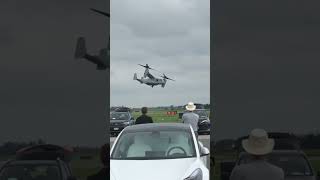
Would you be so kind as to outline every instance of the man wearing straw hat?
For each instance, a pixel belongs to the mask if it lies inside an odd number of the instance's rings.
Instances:
[[[240,165],[235,167],[231,173],[230,180],[284,180],[284,173],[282,169],[267,162],[265,158],[266,155],[272,152],[274,145],[274,140],[268,138],[268,135],[266,131],[262,129],[255,129],[250,132],[249,138],[242,141],[242,145],[245,151],[251,155],[253,160],[249,163]]]
[[[197,138],[198,138],[198,127],[199,115],[197,115],[197,114],[193,112],[196,108],[196,107],[193,102],[189,102],[186,106],[186,110],[188,110],[183,114],[182,118],[182,122],[188,124],[190,124],[192,127]]]

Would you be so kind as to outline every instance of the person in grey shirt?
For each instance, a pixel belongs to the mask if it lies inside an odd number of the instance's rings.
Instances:
[[[196,136],[197,138],[198,136],[198,127],[199,115],[197,115],[197,114],[193,112],[196,108],[196,107],[193,102],[189,102],[186,107],[186,111],[187,110],[183,115],[182,118],[182,122],[188,124],[190,124],[192,128],[193,129]]]
[[[250,132],[249,138],[242,141],[242,145],[245,151],[251,155],[253,160],[249,163],[236,166],[231,173],[230,180],[284,180],[284,171],[280,168],[271,164],[266,161],[265,156],[271,152],[272,152],[274,145],[274,140],[268,138],[268,135],[266,131],[262,129],[255,129]]]

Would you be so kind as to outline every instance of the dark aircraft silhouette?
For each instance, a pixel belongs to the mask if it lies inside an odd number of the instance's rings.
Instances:
[[[105,48],[101,49],[99,55],[91,55],[87,53],[85,38],[83,37],[79,37],[77,40],[76,48],[75,53],[75,58],[78,59],[84,58],[85,59],[97,65],[97,70],[105,70],[110,68],[110,57],[109,53],[110,49],[110,35],[109,37],[108,48]],[[96,9],[91,8],[91,10],[97,13],[101,14],[105,16],[110,17],[110,14]]]
[[[84,58],[93,63],[97,65],[97,70],[104,70],[110,67],[108,60],[109,60],[108,54],[108,50],[105,48],[100,50],[100,51],[99,55],[91,55],[87,53],[85,39],[84,37],[78,37],[75,55],[76,60],[77,59]]]

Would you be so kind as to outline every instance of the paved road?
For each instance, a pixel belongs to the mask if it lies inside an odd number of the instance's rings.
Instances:
[[[201,141],[205,147],[207,147],[210,151],[210,135],[199,135],[199,141]],[[110,145],[112,146],[116,138],[117,137],[111,137],[110,140]],[[210,156],[208,156],[208,160],[206,161],[210,162]],[[209,167],[209,162],[208,164],[208,169]]]

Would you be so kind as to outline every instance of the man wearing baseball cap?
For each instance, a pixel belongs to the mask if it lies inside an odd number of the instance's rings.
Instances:
[[[240,165],[235,167],[231,173],[230,180],[284,180],[284,173],[282,169],[267,162],[265,158],[266,155],[272,152],[274,145],[274,139],[269,139],[268,135],[266,131],[262,129],[255,129],[250,132],[249,138],[242,141],[242,146],[246,152],[251,155],[253,160],[249,163]]]

